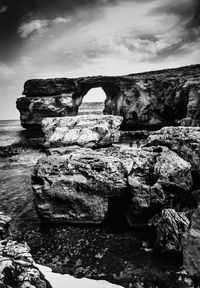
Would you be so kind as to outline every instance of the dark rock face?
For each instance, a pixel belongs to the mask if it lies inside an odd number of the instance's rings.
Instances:
[[[132,211],[135,215],[150,211],[154,212],[157,211],[163,207],[173,207],[174,203],[180,199],[192,186],[191,167],[190,163],[185,161],[172,151],[165,147],[151,147],[149,148],[143,149],[136,151],[136,155],[133,159],[133,165],[128,178],[129,189],[130,189],[132,196]]]
[[[165,127],[154,132],[147,138],[147,142],[146,146],[152,146],[157,145],[166,146],[175,152],[186,161],[190,162],[193,171],[200,175],[200,127]]]
[[[39,215],[45,220],[56,222],[89,223],[101,223],[105,218],[108,211],[109,200],[115,198],[119,198],[127,192],[126,176],[127,172],[120,160],[116,158],[91,150],[83,148],[79,150],[75,150],[73,153],[62,155],[53,155],[39,160],[32,176],[33,188],[36,196],[37,208]]]
[[[182,243],[183,247],[183,260],[184,266],[186,270],[190,276],[195,276],[200,277],[200,226],[200,205],[195,211],[192,216],[191,222],[190,229],[184,234]]]
[[[186,217],[184,212],[177,212],[173,209],[163,209],[161,213],[161,215],[157,215],[152,219],[151,219],[149,224],[155,226],[156,228],[156,236],[157,234],[156,243],[156,247],[163,252],[173,251],[182,252],[182,246],[181,242],[183,233],[186,232],[189,226],[189,219]]]
[[[54,147],[76,145],[83,147],[97,148],[104,146],[112,145],[112,143],[118,142],[120,137],[120,133],[119,129],[122,122],[122,117],[110,115],[105,115],[100,116],[96,115],[85,115],[83,116],[68,117],[58,118],[47,118],[43,120],[42,125],[42,129],[44,133],[45,141],[45,147]]]
[[[7,234],[8,236],[8,231],[9,225],[11,218],[5,215],[3,214],[5,213],[0,212],[0,239],[2,239],[6,238]]]
[[[200,79],[200,65],[192,65],[194,66],[182,67],[177,69],[173,69],[137,74],[132,74],[124,76],[108,77],[102,76],[75,78],[64,78],[28,80],[25,84],[23,94],[27,96],[17,100],[17,107],[20,112],[22,126],[28,129],[40,129],[42,119],[45,117],[59,117],[77,115],[80,104],[81,105],[83,98],[91,88],[102,87],[106,95],[104,114],[121,115],[124,119],[124,127],[143,129],[152,129],[168,125],[176,125],[178,124],[194,126],[199,125],[200,117],[200,99],[199,95]]]

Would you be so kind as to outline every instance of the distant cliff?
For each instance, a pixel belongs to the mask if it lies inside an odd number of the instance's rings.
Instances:
[[[171,69],[119,76],[101,76],[73,78],[36,79],[26,81],[24,86],[23,97],[17,99],[17,108],[20,112],[20,117],[22,126],[27,129],[41,129],[41,122],[44,117],[54,117],[73,116],[78,114],[80,106],[84,97],[91,88],[102,87],[106,95],[103,114],[121,115],[124,119],[124,127],[131,129],[153,129],[168,125],[199,126],[200,122],[200,65],[189,66]]]

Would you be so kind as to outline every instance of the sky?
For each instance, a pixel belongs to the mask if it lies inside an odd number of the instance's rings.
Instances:
[[[153,70],[176,67],[200,63],[200,0],[194,0],[72,0],[0,0],[0,119],[16,119],[20,117],[15,105],[16,99],[21,96],[24,82],[28,79],[58,77],[74,77],[98,75],[120,75]],[[100,95],[95,95],[98,100]]]

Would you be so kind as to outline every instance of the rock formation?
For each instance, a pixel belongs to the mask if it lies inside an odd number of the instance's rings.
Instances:
[[[107,146],[119,141],[120,135],[119,129],[122,122],[122,117],[109,115],[102,116],[94,115],[84,115],[82,116],[71,117],[55,118],[47,118],[42,121],[42,129],[44,133],[46,147],[54,147],[63,146],[76,145],[84,147],[99,148],[97,147]]]
[[[200,175],[200,127],[164,127],[157,131],[151,133],[151,135],[147,138],[147,142],[146,146],[153,146],[157,145],[166,146],[170,149],[175,152],[186,161],[190,162],[192,170],[194,175],[198,175],[196,181],[200,182],[198,179]]]
[[[145,148],[137,151],[137,155],[133,158],[133,165],[128,178],[128,183],[132,198],[132,211],[134,215],[140,214],[143,212],[149,212],[154,213],[164,207],[174,207],[175,203],[180,200],[187,191],[189,191],[192,186],[191,167],[190,163],[185,161],[172,151],[167,148],[159,147],[150,147],[149,149]]]
[[[149,221],[149,224],[155,226],[156,228],[156,242],[155,244],[157,248],[163,252],[167,252],[172,251],[182,252],[182,242],[181,244],[183,233],[186,232],[189,226],[189,219],[186,217],[184,212],[177,212],[173,209],[163,209],[161,213],[161,215],[157,215],[153,217],[154,218]]]
[[[32,176],[33,187],[36,198],[37,209],[40,217],[49,221],[54,222],[89,223],[99,223],[104,220],[108,212],[109,200],[115,198],[119,198],[125,194],[127,185],[126,180],[127,172],[121,161],[118,159],[93,150],[82,148],[71,153],[63,155],[54,155],[45,157],[38,161]]]
[[[191,220],[190,229],[184,234],[182,243],[183,247],[183,263],[185,268],[189,275],[194,276],[200,277],[200,205],[195,211],[192,216]]]
[[[199,86],[200,88],[200,65],[194,65],[175,69],[171,69],[114,77],[102,76],[75,78],[62,78],[29,80],[25,82],[23,94],[27,97],[18,98],[17,103],[17,107],[20,112],[21,122],[22,126],[27,129],[40,129],[42,119],[46,117],[60,117],[77,115],[80,104],[81,105],[83,98],[91,88],[102,87],[106,95],[104,114],[118,115],[123,116],[125,127],[136,128],[138,129],[145,128],[151,129],[168,125],[180,125],[195,126],[199,125],[200,117]]]

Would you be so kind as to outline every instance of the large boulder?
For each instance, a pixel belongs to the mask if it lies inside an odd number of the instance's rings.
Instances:
[[[182,242],[181,244],[183,232],[186,232],[189,226],[190,221],[189,220],[186,216],[184,212],[177,212],[173,209],[163,209],[161,213],[161,215],[157,215],[153,217],[154,218],[149,221],[149,225],[152,225],[156,227],[156,248],[157,248],[163,252],[167,252],[172,251],[182,252]]]
[[[110,145],[115,142],[118,142],[120,135],[120,131],[119,131],[123,118],[118,116],[106,115],[84,115],[80,116],[73,117],[53,118],[47,118],[43,120],[42,125],[42,129],[45,135],[45,147],[54,147],[76,145],[80,146],[85,147],[95,148]]]
[[[66,154],[56,154],[40,159],[36,165],[32,177],[33,189],[35,193],[37,210],[40,217],[44,220],[55,222],[88,223],[101,223],[106,217],[111,199],[118,199],[127,193],[127,172],[121,161],[117,158],[89,149],[82,149],[75,149],[74,152]]]
[[[192,171],[193,171],[200,175],[200,127],[166,127],[154,132],[148,137],[146,146],[152,146],[159,145],[166,146],[170,149],[175,152],[181,157],[185,160],[191,163],[192,167]]]
[[[133,165],[128,177],[128,183],[132,196],[132,205],[131,210],[134,215],[139,215],[144,212],[147,213],[154,213],[162,208],[170,208],[175,206],[190,189],[192,187],[191,164],[181,158],[174,152],[165,147],[150,147],[137,150],[133,150]]]
[[[183,263],[185,268],[189,275],[193,276],[197,276],[200,277],[200,205],[195,211],[192,216],[191,220],[190,229],[184,234],[182,243],[183,247]]]

